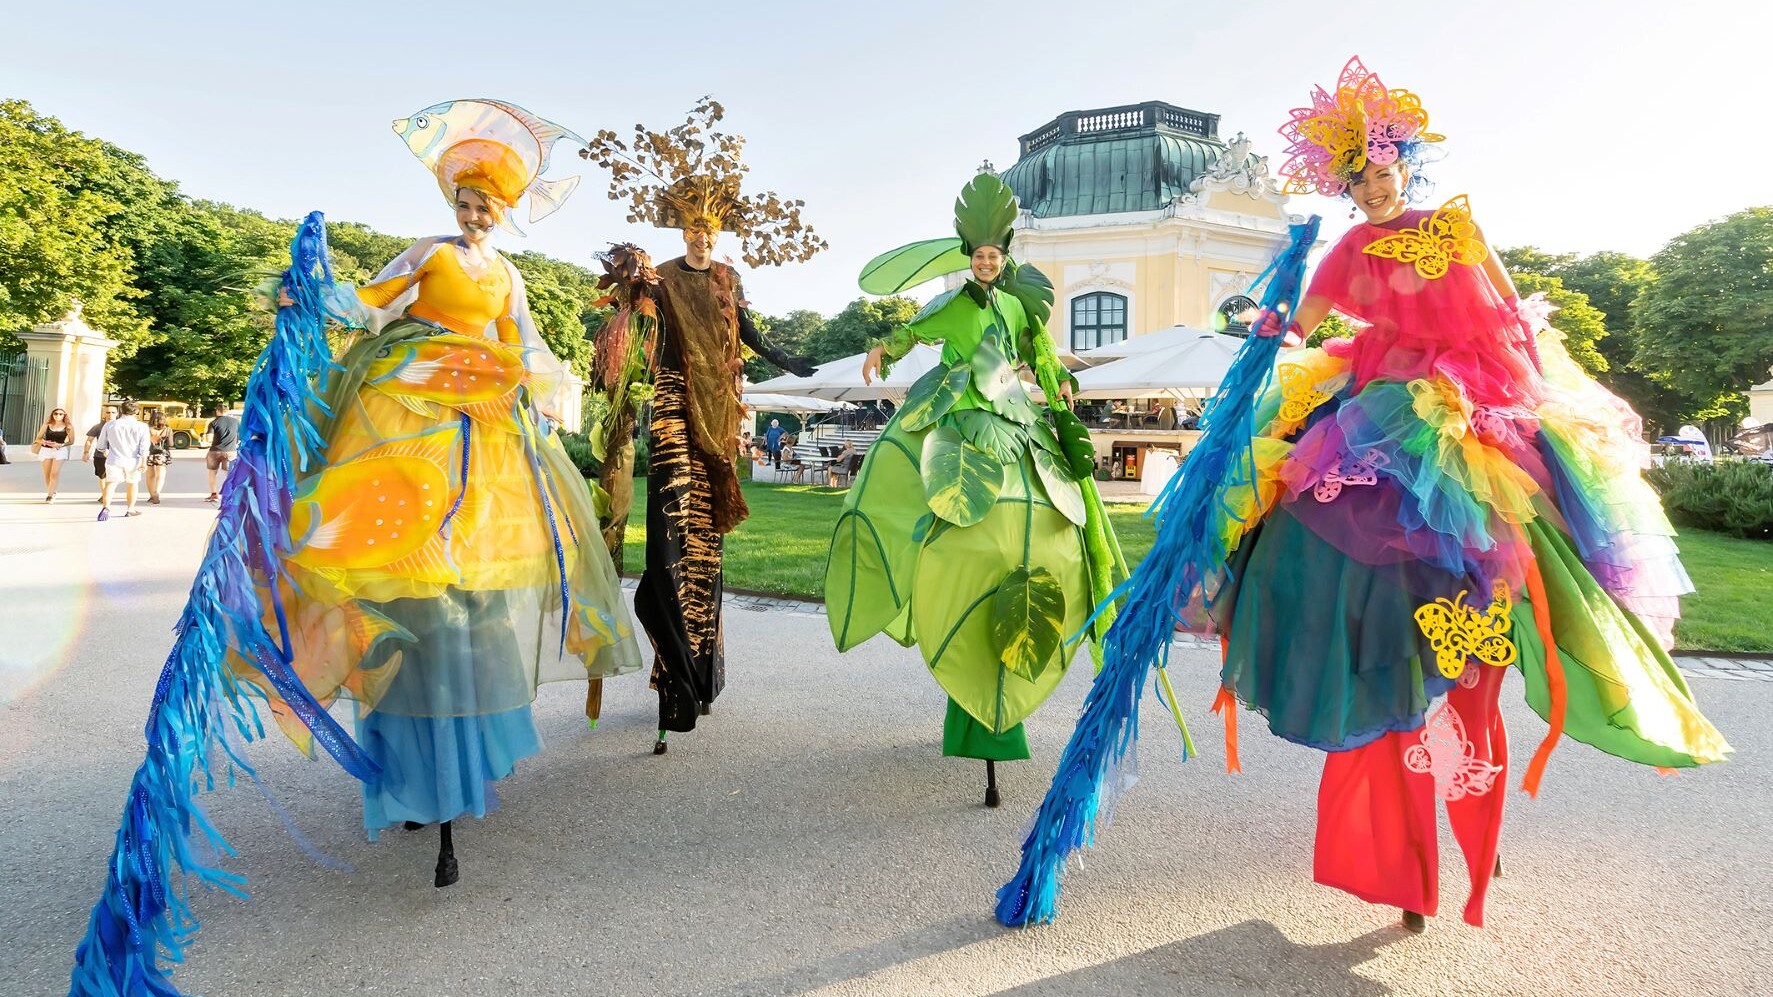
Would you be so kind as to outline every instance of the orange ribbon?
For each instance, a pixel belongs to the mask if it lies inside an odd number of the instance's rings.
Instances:
[[[1526,581],[1533,612],[1534,624],[1544,648],[1549,698],[1549,732],[1530,761],[1521,788],[1531,796],[1536,796],[1552,750],[1563,734],[1567,705],[1567,689],[1565,676],[1551,626],[1549,607],[1544,583],[1536,558],[1530,563]]]
[[[1241,764],[1239,759],[1237,725],[1238,704],[1234,693],[1229,688],[1221,687],[1211,707],[1211,711],[1220,715],[1224,724],[1226,767],[1228,773],[1241,773]],[[1222,655],[1222,661],[1228,660],[1230,633],[1222,628],[1220,636]]]

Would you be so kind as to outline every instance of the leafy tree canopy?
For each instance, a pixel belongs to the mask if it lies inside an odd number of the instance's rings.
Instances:
[[[1773,367],[1773,206],[1747,209],[1679,236],[1652,257],[1653,277],[1636,301],[1633,317],[1638,346],[1636,367],[1693,399],[1729,397],[1767,379]]]

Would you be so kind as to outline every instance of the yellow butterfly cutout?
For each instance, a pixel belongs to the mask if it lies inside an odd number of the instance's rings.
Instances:
[[[1434,280],[1446,275],[1453,264],[1478,265],[1487,258],[1489,250],[1477,234],[1466,195],[1458,195],[1447,202],[1415,228],[1404,229],[1376,240],[1364,248],[1364,253],[1411,264],[1423,279]]]
[[[1452,601],[1442,598],[1420,606],[1414,614],[1414,619],[1435,652],[1437,669],[1447,678],[1459,678],[1469,657],[1499,667],[1513,664],[1517,654],[1516,646],[1507,636],[1512,627],[1511,612],[1513,603],[1505,583],[1498,580],[1493,587],[1493,598],[1488,607],[1481,611],[1464,603],[1467,592],[1462,589]]]
[[[1331,393],[1320,390],[1317,382],[1312,379],[1307,369],[1299,364],[1280,364],[1277,371],[1282,392],[1283,402],[1278,413],[1280,420],[1285,423],[1300,423],[1317,407],[1332,397]]]

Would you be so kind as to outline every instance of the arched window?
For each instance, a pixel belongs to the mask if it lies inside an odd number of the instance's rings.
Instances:
[[[1258,304],[1248,296],[1238,295],[1228,299],[1219,306],[1215,315],[1215,331],[1243,337],[1247,337],[1249,332],[1248,320],[1254,317],[1251,313],[1258,309]]]
[[[1125,296],[1109,292],[1094,292],[1074,298],[1071,303],[1071,347],[1073,351],[1086,350],[1119,342],[1127,338],[1127,300]]]

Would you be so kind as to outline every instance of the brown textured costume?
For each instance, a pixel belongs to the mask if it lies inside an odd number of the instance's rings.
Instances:
[[[629,220],[682,230],[689,255],[710,264],[698,270],[680,256],[651,270],[637,247],[619,244],[605,256],[605,286],[618,308],[599,344],[606,359],[607,422],[595,438],[609,453],[599,483],[610,504],[604,519],[606,544],[619,551],[632,472],[630,405],[630,378],[649,356],[652,383],[645,567],[634,606],[655,647],[652,685],[660,692],[660,739],[654,753],[665,751],[664,731],[691,731],[725,685],[724,646],[721,622],[723,538],[749,515],[735,465],[741,414],[741,344],[783,369],[805,376],[812,367],[765,344],[747,313],[735,270],[708,258],[718,234],[729,231],[740,243],[744,262],[753,267],[807,259],[827,246],[801,219],[802,202],[767,193],[744,194],[743,138],[716,130],[725,109],[704,97],[681,125],[660,134],[637,124],[631,143],[604,130],[581,153],[611,171],[610,198],[629,203]],[[601,683],[590,684],[585,712],[594,724],[601,710]],[[627,330],[645,327],[656,303],[657,328],[648,339],[628,340]],[[643,354],[632,347],[639,340],[649,345]]]
[[[660,319],[651,421],[646,521],[647,533],[646,567],[636,594],[636,613],[654,643],[655,655],[652,684],[660,694],[660,729],[671,731],[691,731],[702,708],[714,701],[725,684],[724,644],[721,620],[723,537],[748,516],[735,465],[740,418],[740,343],[782,368],[802,366],[764,343],[745,311],[733,268],[720,263],[698,271],[679,258],[658,266]]]

